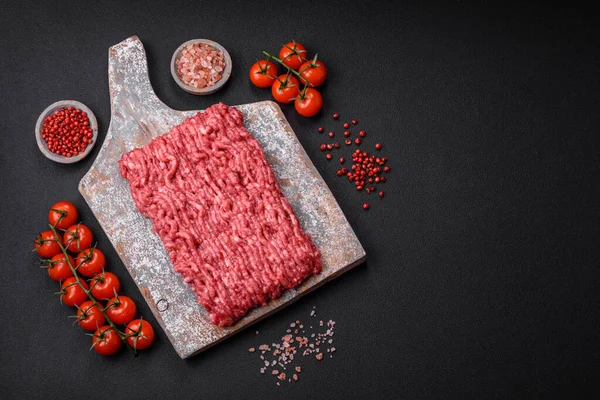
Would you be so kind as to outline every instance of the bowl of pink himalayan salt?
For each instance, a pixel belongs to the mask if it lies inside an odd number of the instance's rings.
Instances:
[[[183,90],[196,95],[206,95],[214,93],[223,87],[231,75],[232,65],[231,57],[225,48],[213,41],[206,39],[192,39],[180,45],[175,51],[171,60],[171,72],[174,80]]]

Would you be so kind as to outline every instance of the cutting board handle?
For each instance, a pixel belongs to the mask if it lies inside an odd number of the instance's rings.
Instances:
[[[137,36],[133,36],[109,48],[109,63],[108,73],[111,104],[111,121],[122,116],[122,111],[127,110],[128,116],[133,117],[137,122],[146,126],[152,125],[156,122],[164,120],[163,112],[170,110],[155,94],[149,79],[147,59],[145,51],[141,41]]]

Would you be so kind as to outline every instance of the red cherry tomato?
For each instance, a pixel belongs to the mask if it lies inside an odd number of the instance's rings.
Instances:
[[[114,323],[119,324],[126,324],[130,322],[135,316],[137,310],[135,302],[131,298],[127,296],[118,296],[118,298],[114,297],[109,300],[105,309],[107,315]]]
[[[300,74],[314,86],[312,87],[317,87],[323,84],[326,79],[327,75],[327,69],[325,65],[319,60],[312,60],[314,61],[309,61],[302,64],[299,70]]]
[[[276,101],[283,103],[291,103],[298,94],[298,90],[299,84],[297,79],[292,76],[280,75],[277,80],[273,83],[272,90],[272,94]]]
[[[277,76],[277,66],[273,62],[265,60],[260,60],[254,63],[250,69],[249,76],[252,83],[256,86],[262,88],[266,88],[271,86],[275,80]]]
[[[120,289],[120,282],[118,277],[114,273],[108,272],[104,272],[104,274],[100,274],[95,276],[90,282],[91,292],[93,296],[97,299],[102,300],[107,300],[115,296],[115,293],[118,293]]]
[[[321,110],[323,103],[322,97],[320,93],[315,89],[311,88],[307,88],[303,95],[295,100],[295,107],[298,113],[306,117],[311,117],[317,114]]]
[[[62,286],[61,295],[62,303],[69,306],[79,306],[83,303],[88,299],[87,295],[78,283],[75,277],[70,277],[63,282]],[[89,288],[86,282],[80,279],[80,281],[87,291]]]
[[[148,348],[152,343],[154,339],[154,331],[150,323],[141,319],[137,319],[130,322],[127,326],[125,332],[126,335],[133,335],[127,337],[127,341],[130,346],[137,350],[142,350]]]
[[[90,331],[94,331],[98,329],[106,322],[105,318],[101,311],[98,308],[92,301],[85,301],[79,308],[77,312],[77,320],[79,325],[84,329]]]
[[[302,44],[295,42],[289,42],[281,48],[279,54],[279,58],[289,67],[296,70],[307,60],[307,53],[306,49]]]
[[[106,264],[106,260],[104,254],[99,249],[95,248],[89,248],[84,250],[77,256],[76,261],[77,271],[82,275],[86,277],[92,277],[102,272]]]
[[[118,335],[110,325],[106,325],[99,328],[94,334],[92,341],[93,347],[97,353],[106,356],[112,355],[116,353],[121,346],[121,340]]]
[[[47,271],[51,279],[61,282],[73,276],[72,271],[65,257],[62,253],[59,253],[51,258],[51,259],[48,263]],[[68,254],[68,259],[71,265],[75,266],[75,263],[72,257]]]
[[[49,259],[61,252],[61,249],[59,243],[62,240],[59,233],[57,233],[58,241],[57,240],[55,234],[50,230],[48,230],[43,232],[38,236],[34,242],[34,248],[38,255],[43,258]]]
[[[69,227],[66,231],[63,238],[63,245],[70,251],[74,253],[80,252],[84,249],[88,249],[91,245],[93,240],[93,234],[90,228],[82,224],[78,224]]]
[[[65,229],[72,225],[76,223],[78,217],[78,213],[76,207],[71,203],[67,201],[62,201],[53,205],[50,209],[48,215],[48,219],[49,223],[58,229]]]

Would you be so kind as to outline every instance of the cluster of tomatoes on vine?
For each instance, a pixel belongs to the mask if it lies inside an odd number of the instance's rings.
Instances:
[[[327,76],[327,69],[324,63],[315,56],[310,61],[307,57],[308,53],[304,45],[293,41],[284,45],[279,52],[279,58],[263,51],[267,58],[258,61],[250,67],[249,75],[251,82],[256,86],[262,88],[271,87],[272,97],[280,103],[289,103],[294,102],[295,108],[298,113],[306,117],[311,117],[315,115],[321,110],[323,103],[322,95],[315,88],[323,84]],[[282,75],[278,73],[276,62],[286,70]]]
[[[92,331],[92,348],[101,355],[111,355],[117,352],[123,343],[133,351],[145,349],[151,345],[154,339],[154,330],[148,322],[140,318],[134,320],[137,310],[135,302],[128,296],[119,295],[120,285],[119,278],[114,273],[105,271],[106,259],[102,251],[92,245],[93,234],[90,228],[78,221],[78,211],[72,203],[62,200],[51,207],[48,214],[49,229],[41,233],[34,242],[34,249],[43,260],[43,265],[51,279],[60,283],[59,293],[62,304],[77,308],[76,321],[84,330]],[[121,332],[116,325],[124,325],[125,329]],[[69,252],[77,255],[75,259]]]

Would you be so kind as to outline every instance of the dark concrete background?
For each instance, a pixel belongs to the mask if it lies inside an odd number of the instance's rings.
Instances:
[[[255,1],[217,2],[4,2],[0,14],[0,169],[1,188],[0,393],[2,398],[438,398],[598,397],[599,355],[600,176],[599,109],[600,32],[597,18],[590,11],[503,3],[500,7],[441,1],[441,5],[393,2],[300,2],[288,3]],[[325,104],[322,114],[312,120],[298,117],[292,107],[282,107],[306,150],[326,180],[367,251],[369,261],[260,324],[258,338],[252,328],[190,360],[180,361],[160,329],[154,347],[135,359],[125,352],[108,359],[88,351],[89,339],[66,318],[70,311],[55,299],[56,287],[39,268],[30,244],[44,226],[47,209],[53,202],[67,198],[79,207],[84,222],[92,227],[113,271],[121,277],[124,291],[137,300],[141,314],[157,325],[134,284],[76,188],[79,180],[90,167],[100,146],[83,163],[60,166],[44,158],[35,145],[33,130],[37,117],[48,104],[61,99],[79,99],[97,114],[102,142],[111,117],[107,81],[107,48],[136,33],[148,52],[151,80],[159,97],[175,109],[202,109],[219,100],[232,105],[268,99],[270,93],[250,86],[246,72],[264,49],[276,51],[282,43],[294,38],[320,54],[331,72],[323,91]],[[364,148],[381,141],[392,166],[384,201],[375,201],[367,213],[360,206],[368,196],[353,190],[317,148],[324,138],[316,133],[317,126],[336,127],[330,116],[338,111],[344,119],[357,118],[368,133]],[[259,374],[259,359],[246,353],[249,347],[276,340],[288,322],[307,317],[314,304],[320,317],[336,320],[336,357],[319,363],[306,359],[300,382],[277,388],[271,378]],[[229,49],[234,63],[233,75],[224,90],[212,96],[196,97],[179,90],[168,72],[171,53],[182,41],[198,37],[211,38]]]

